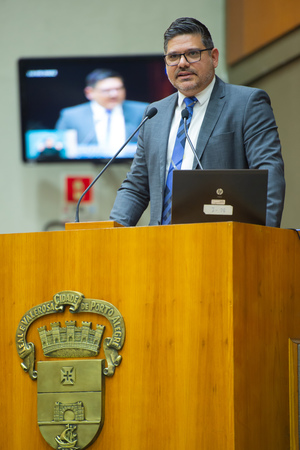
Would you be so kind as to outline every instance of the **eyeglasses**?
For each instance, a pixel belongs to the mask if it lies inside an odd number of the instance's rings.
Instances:
[[[108,89],[94,88],[94,90],[104,95],[108,95],[115,91],[120,92],[124,90],[126,88],[123,86],[118,87],[110,88]]]
[[[194,50],[189,50],[186,52],[180,54],[178,53],[171,53],[164,56],[165,63],[169,66],[173,66],[178,65],[180,61],[182,56],[184,56],[185,60],[189,63],[193,63],[197,62],[201,60],[201,53],[205,51],[209,51],[213,49],[213,47],[211,48],[200,49]]]

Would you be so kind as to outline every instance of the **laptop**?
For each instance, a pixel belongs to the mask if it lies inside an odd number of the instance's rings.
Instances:
[[[172,213],[171,220],[172,224],[211,222],[232,221],[261,225],[265,225],[266,221],[267,190],[268,174],[268,170],[246,169],[225,169],[223,170],[173,170],[173,177]]]

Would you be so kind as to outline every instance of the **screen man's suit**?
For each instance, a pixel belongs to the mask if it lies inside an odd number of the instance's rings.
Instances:
[[[90,101],[82,104],[67,108],[61,110],[60,115],[55,127],[56,129],[61,130],[75,129],[77,133],[78,144],[93,145],[98,145],[92,110]],[[148,105],[148,103],[135,101],[125,100],[122,105],[123,112],[125,123],[126,140],[131,135],[138,126],[142,120],[145,109]],[[136,141],[134,138],[132,142]]]

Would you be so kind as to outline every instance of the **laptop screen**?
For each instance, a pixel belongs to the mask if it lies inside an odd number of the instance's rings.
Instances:
[[[172,220],[171,224],[232,221],[263,225],[265,225],[266,221],[267,190],[268,170],[244,169],[230,169],[226,170],[173,170]]]

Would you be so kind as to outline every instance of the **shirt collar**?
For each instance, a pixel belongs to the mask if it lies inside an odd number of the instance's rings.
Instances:
[[[94,100],[90,102],[93,115],[94,118],[98,119],[102,118],[106,116],[106,109],[98,103]],[[118,105],[111,111],[114,113],[122,111],[122,105]]]

